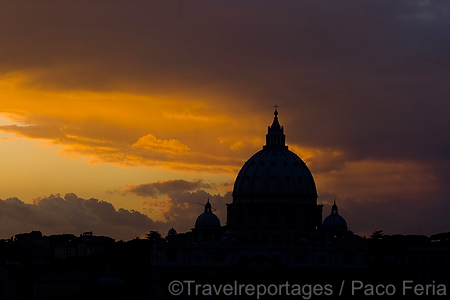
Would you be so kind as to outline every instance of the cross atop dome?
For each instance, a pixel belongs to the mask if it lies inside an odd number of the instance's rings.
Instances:
[[[323,220],[322,227],[324,230],[333,231],[347,231],[348,228],[345,219],[341,216],[340,216],[338,212],[338,208],[335,201],[334,202],[332,206],[331,213],[331,214]]]
[[[334,203],[332,207],[332,211],[331,214],[334,215],[338,215],[338,208],[335,201],[334,202]]]
[[[198,217],[196,221],[195,226],[196,229],[200,228],[213,227],[220,228],[220,221],[216,215],[212,212],[212,207],[208,197],[208,199],[204,206],[205,208],[203,213]]]
[[[204,213],[212,213],[212,209],[211,205],[209,201],[209,197],[206,204],[205,203],[205,208]]]
[[[263,147],[286,147],[285,145],[285,141],[284,128],[279,124],[278,117],[278,110],[277,112],[278,105],[275,105],[274,118],[272,125],[268,127],[268,133],[266,136],[266,145]]]

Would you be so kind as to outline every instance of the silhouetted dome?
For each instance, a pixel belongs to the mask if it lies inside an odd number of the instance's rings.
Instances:
[[[202,228],[209,227],[207,228],[214,227],[221,227],[219,218],[212,212],[210,201],[209,203],[209,199],[205,205],[205,210],[197,219],[195,224],[195,228]]]
[[[283,132],[283,128],[278,121],[278,113],[276,110],[273,124],[269,128],[266,137],[266,144],[263,149],[252,156],[244,165],[239,172],[235,182],[233,193],[233,201],[257,199],[266,198],[276,194],[277,199],[304,199],[314,201],[318,198],[315,183],[311,173],[306,165],[295,153],[291,152],[285,144],[285,136]]]
[[[338,209],[336,204],[334,203],[332,207],[332,211],[331,214],[324,219],[322,226],[323,229],[338,230],[346,230],[348,229],[347,224],[344,218],[338,214]]]

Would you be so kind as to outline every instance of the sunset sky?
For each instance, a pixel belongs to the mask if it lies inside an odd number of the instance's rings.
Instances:
[[[314,176],[324,217],[329,215],[334,197],[352,232],[367,236],[377,229],[389,234],[430,234],[450,231],[450,3],[446,1],[323,1],[278,0],[270,1],[97,0],[71,1],[0,0],[0,238],[8,238],[18,233],[41,230],[43,234],[80,233],[88,231],[125,240],[144,236],[149,230],[158,230],[164,235],[171,226],[179,232],[190,231],[208,196],[223,226],[226,221],[226,203],[230,203],[234,180],[242,164],[264,145],[267,126],[272,124],[274,105],[278,105],[280,123],[284,126],[287,146],[306,162]]]

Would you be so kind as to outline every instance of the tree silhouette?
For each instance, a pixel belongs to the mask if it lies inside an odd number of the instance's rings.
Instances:
[[[157,231],[150,231],[146,236],[147,240],[151,241],[152,246],[157,240],[161,239],[161,234]]]
[[[374,232],[373,233],[370,237],[370,239],[375,240],[379,240],[383,238],[384,234],[382,230],[378,230]]]

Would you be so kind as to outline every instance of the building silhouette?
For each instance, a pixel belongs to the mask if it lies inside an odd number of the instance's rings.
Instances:
[[[152,293],[156,299],[171,298],[167,288],[172,280],[193,280],[197,282],[230,284],[236,281],[241,283],[272,284],[289,281],[307,283],[331,283],[339,279],[353,276],[364,277],[367,269],[367,252],[365,240],[348,230],[346,221],[338,213],[338,209],[335,202],[329,215],[322,223],[322,214],[323,206],[317,203],[317,193],[313,176],[304,162],[286,146],[284,129],[279,123],[277,110],[275,110],[272,125],[267,128],[266,144],[245,163],[238,174],[234,186],[232,203],[227,204],[227,216],[226,225],[220,227],[220,219],[212,212],[211,205],[208,199],[203,213],[197,218],[195,225],[191,232],[177,235],[155,244],[152,254]],[[195,298],[195,295],[186,295],[187,299]],[[252,299],[246,295],[241,298]]]
[[[285,139],[284,128],[279,124],[277,111],[275,110],[274,120],[266,136],[266,144],[263,149],[255,154],[244,164],[236,178],[233,191],[233,202],[227,205],[227,235],[237,240],[242,244],[251,244],[278,245],[282,244],[291,245],[297,243],[300,238],[306,238],[313,242],[317,242],[317,231],[322,222],[322,205],[317,205],[317,195],[315,183],[310,171],[303,161],[285,145]]]
[[[439,233],[429,237],[421,235],[384,235],[381,230],[375,232],[367,239],[354,234],[334,202],[330,211],[323,212],[323,206],[319,203],[313,176],[304,162],[285,145],[284,129],[279,122],[276,109],[273,121],[266,134],[266,144],[243,165],[234,183],[232,203],[227,204],[227,220],[219,220],[208,198],[191,231],[179,234],[172,227],[164,239],[157,231],[150,231],[145,239],[138,238],[125,242],[87,232],[76,236],[72,234],[45,236],[39,231],[18,234],[13,238],[0,242],[0,299],[125,299],[129,300],[170,299],[414,299],[446,298],[437,294],[450,284],[450,232]],[[272,296],[241,293],[228,295],[222,292],[208,295],[188,284],[213,285],[217,288],[226,285],[282,285],[286,284],[303,286],[301,293],[294,296],[285,289]],[[353,294],[349,286],[353,280],[366,284],[392,286],[398,290],[394,295],[370,295],[361,290]],[[412,285],[430,286],[428,294],[414,295],[411,289],[403,295],[400,287],[406,279]],[[175,280],[181,282],[183,290],[179,295],[170,292],[169,288]],[[315,286],[317,294],[308,296],[308,286],[310,293]],[[347,285],[341,292],[341,284],[345,281]]]

